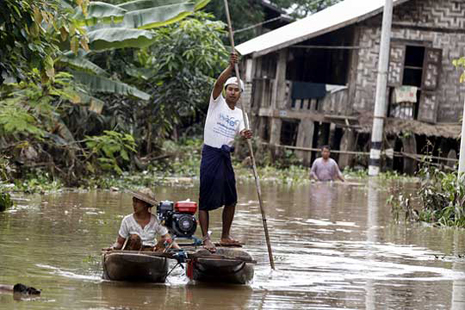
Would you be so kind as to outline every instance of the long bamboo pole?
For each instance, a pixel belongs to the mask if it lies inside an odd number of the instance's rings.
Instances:
[[[266,215],[263,204],[260,184],[259,177],[257,172],[256,163],[253,151],[252,143],[250,139],[247,139],[248,146],[252,163],[253,170],[259,203],[264,231],[267,245],[270,265],[273,270],[275,269],[274,261],[272,251],[270,239],[268,229]],[[234,53],[235,53],[235,47],[233,33],[232,24],[230,16],[229,9],[228,0],[224,0],[225,8],[229,31],[231,46]],[[244,107],[241,102],[242,113],[244,121],[245,129],[249,129],[248,119],[247,118]],[[240,79],[239,71],[239,67],[237,63],[235,65],[235,73],[238,80]],[[241,85],[238,87],[241,88]]]

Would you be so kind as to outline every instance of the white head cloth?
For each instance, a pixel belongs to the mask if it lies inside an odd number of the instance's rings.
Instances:
[[[225,88],[229,85],[231,84],[238,85],[237,79],[238,80],[236,77],[231,77],[226,81],[225,86]],[[239,79],[240,83],[240,87],[242,92],[243,92],[245,88],[244,89],[244,84],[242,80]]]

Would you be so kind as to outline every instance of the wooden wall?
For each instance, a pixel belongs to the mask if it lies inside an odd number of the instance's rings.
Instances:
[[[452,64],[453,60],[465,55],[465,1],[443,0],[412,0],[394,8],[391,51],[391,60],[402,59],[402,49],[395,46],[418,45],[441,50],[437,87],[433,90],[422,89],[422,98],[420,104],[423,108],[424,119],[420,120],[431,122],[458,122],[462,112],[465,95],[465,85],[459,83],[460,72]],[[376,88],[377,68],[381,27],[381,14],[359,25],[361,48],[358,55],[359,59],[356,72],[356,82],[353,106],[358,111],[371,111],[374,105]],[[392,65],[390,75],[396,70],[403,69]]]

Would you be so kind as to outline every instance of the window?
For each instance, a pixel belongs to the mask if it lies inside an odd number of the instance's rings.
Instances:
[[[390,86],[390,95],[389,116],[398,118],[409,119],[416,119],[427,122],[435,123],[437,115],[437,96],[435,92],[438,86],[440,73],[442,64],[442,50],[428,47],[423,45],[403,43],[394,41],[391,46],[388,80],[388,86]],[[409,93],[411,99],[403,100]]]
[[[421,88],[422,84],[423,66],[425,50],[425,47],[421,46],[406,46],[405,58],[402,85],[412,86],[416,86]]]

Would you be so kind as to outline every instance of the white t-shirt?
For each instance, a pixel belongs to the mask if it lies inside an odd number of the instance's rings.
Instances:
[[[156,244],[156,235],[158,234],[162,236],[168,234],[168,229],[162,225],[160,223],[155,215],[151,214],[150,222],[143,228],[139,225],[134,218],[133,213],[124,217],[120,226],[119,235],[124,238],[128,238],[130,234],[135,234],[139,235],[141,239],[144,246],[149,246],[154,247]]]
[[[213,98],[213,94],[211,94],[207,116],[204,129],[204,144],[212,147],[219,148],[223,145],[233,146],[235,136],[239,134],[245,127],[243,120],[242,110],[236,106],[234,110],[230,109],[221,93],[215,101]]]

